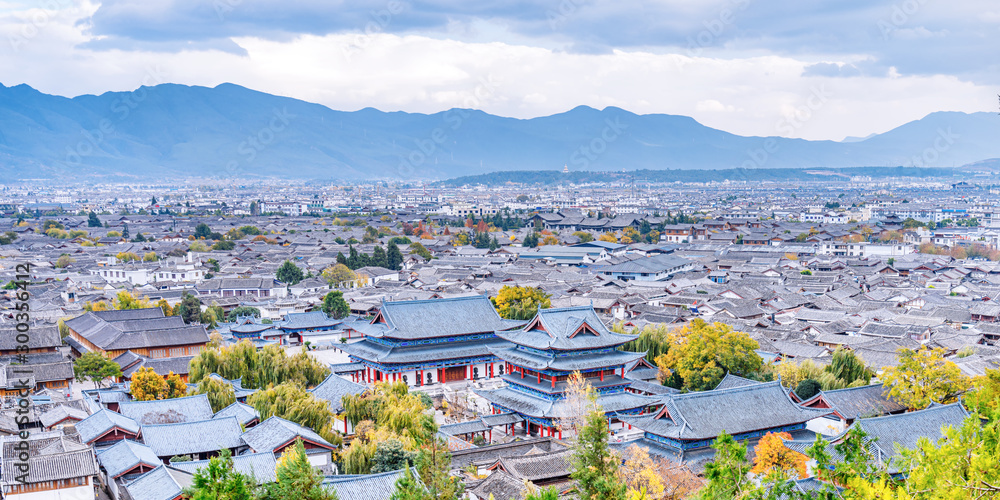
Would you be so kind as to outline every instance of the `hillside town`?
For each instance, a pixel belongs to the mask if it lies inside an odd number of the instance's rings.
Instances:
[[[821,491],[835,499],[859,477],[837,476],[853,460],[850,445],[865,450],[865,466],[896,480],[921,481],[909,449],[938,443],[944,428],[996,428],[1000,365],[1000,194],[986,184],[853,179],[848,182],[765,186],[726,182],[668,185],[430,188],[376,184],[349,186],[136,186],[84,196],[70,188],[6,185],[0,195],[0,298],[0,369],[2,465],[0,479],[4,499],[166,500],[252,496],[196,496],[232,480],[261,498],[284,498],[282,487],[294,473],[314,482],[316,498],[379,500],[393,498],[625,498],[680,499],[710,491],[726,499],[719,471],[728,466],[744,472],[733,481],[795,498]]]

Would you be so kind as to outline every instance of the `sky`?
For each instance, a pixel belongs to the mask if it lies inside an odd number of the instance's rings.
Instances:
[[[691,116],[703,124],[737,134],[835,140],[883,132],[936,111],[996,111],[1000,80],[1000,3],[995,0],[771,0],[413,0],[0,0],[0,83],[9,86],[25,83],[45,93],[67,96],[129,90],[161,82],[213,87],[226,82],[350,111],[372,106],[385,111],[436,112],[456,107],[475,108],[506,117],[528,118],[564,112],[582,104],[601,109],[612,105],[640,114],[658,113]]]

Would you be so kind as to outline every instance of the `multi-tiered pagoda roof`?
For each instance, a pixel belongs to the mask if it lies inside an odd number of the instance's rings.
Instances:
[[[420,371],[496,362],[490,348],[508,344],[497,336],[495,331],[518,327],[525,322],[502,319],[497,313],[488,297],[481,295],[465,297],[425,300],[383,302],[378,313],[371,323],[356,327],[366,337],[362,341],[342,346],[352,359],[384,374],[400,373],[415,370]]]
[[[608,415],[641,413],[646,407],[657,403],[657,398],[626,392],[632,381],[622,377],[626,366],[643,357],[646,353],[621,351],[617,349],[637,336],[611,332],[602,322],[591,306],[540,310],[522,329],[497,332],[497,337],[510,343],[490,348],[491,352],[510,366],[502,377],[507,385],[501,389],[476,391],[492,404],[495,410],[518,413],[527,420],[544,427],[553,427],[558,419],[570,416],[566,394],[570,374],[580,371],[598,394],[598,403]]]

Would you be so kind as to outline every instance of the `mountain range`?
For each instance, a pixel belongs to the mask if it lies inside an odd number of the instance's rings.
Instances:
[[[370,108],[349,112],[333,110],[322,105],[256,91],[233,84],[222,84],[213,88],[172,84],[69,98],[45,94],[23,84],[11,87],[0,85],[0,182],[31,178],[115,178],[147,180],[193,176],[231,178],[283,177],[340,180],[429,180],[510,170],[614,171],[643,169],[840,168],[863,166],[899,166],[954,167],[1000,157],[1000,117],[993,113],[937,112],[884,133],[837,142],[768,137],[746,137],[707,127],[689,117],[663,114],[638,115],[616,107],[599,110],[582,105],[564,113],[530,119],[500,117],[476,110],[458,108],[432,114],[385,112]]]

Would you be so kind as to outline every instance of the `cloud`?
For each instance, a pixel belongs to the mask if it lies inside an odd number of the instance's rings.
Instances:
[[[892,5],[851,0],[836,4],[811,0],[782,6],[737,0],[690,3],[674,0],[652,3],[624,0],[620,3],[574,0],[556,2],[480,2],[473,6],[451,0],[392,4],[387,1],[331,2],[230,0],[115,2],[81,3],[57,11],[17,50],[0,51],[3,84],[27,83],[44,92],[67,96],[138,88],[151,67],[163,74],[163,82],[211,86],[231,82],[264,92],[293,97],[344,110],[374,107],[387,111],[438,112],[451,107],[473,107],[504,116],[526,118],[562,112],[582,104],[598,108],[615,106],[637,113],[662,113],[691,116],[706,125],[742,135],[785,135],[814,139],[835,139],[881,132],[939,110],[976,111],[994,109],[996,96],[988,84],[1000,74],[994,55],[984,55],[997,28],[959,33],[951,19],[960,13],[977,22],[963,4],[943,14],[929,3],[894,27],[886,41],[876,27],[880,18],[894,24]],[[806,105],[815,88],[825,86],[834,96],[791,133],[779,123]],[[22,33],[32,16],[30,9],[0,11],[0,41]],[[929,42],[897,40],[897,31],[922,27],[944,35]],[[551,10],[568,2],[576,9],[550,25]],[[694,52],[686,45],[704,32],[705,45]],[[214,1],[226,2],[221,21]]]
[[[251,36],[283,41],[300,35],[355,34],[415,34],[466,41],[520,43],[584,54],[602,54],[617,49],[675,52],[697,57],[706,51],[725,56],[751,52],[814,58],[868,57],[886,68],[894,66],[903,74],[927,75],[948,73],[991,84],[1000,82],[998,72],[983,68],[982,61],[994,59],[997,34],[994,0],[969,0],[956,5],[922,0],[863,0],[782,2],[755,0],[712,0],[703,2],[636,0],[515,0],[507,2],[470,2],[461,0],[189,0],[104,0],[88,20],[92,35],[109,40],[94,49],[126,49],[156,42],[162,50],[220,49],[217,39]]]

